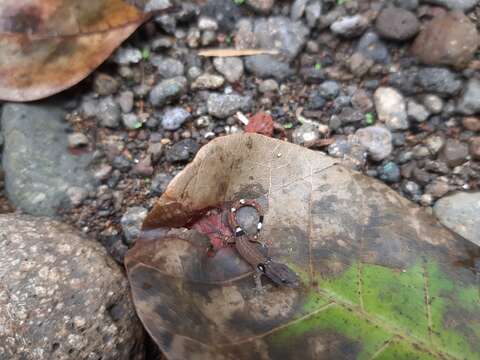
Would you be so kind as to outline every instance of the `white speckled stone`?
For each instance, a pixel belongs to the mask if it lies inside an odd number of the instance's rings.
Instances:
[[[126,359],[140,360],[144,358],[143,331],[130,299],[128,282],[121,269],[108,255],[100,244],[81,237],[69,226],[44,218],[38,218],[21,215],[9,214],[0,216],[0,304],[0,359]]]

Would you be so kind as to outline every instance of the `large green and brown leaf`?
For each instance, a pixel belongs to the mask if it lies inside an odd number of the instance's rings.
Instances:
[[[0,100],[27,101],[43,98],[63,90],[79,82],[104,61],[115,49],[123,41],[149,16],[123,0],[1,0],[0,8]]]
[[[480,359],[480,249],[444,228],[429,215],[382,184],[343,167],[327,156],[295,145],[254,134],[221,137],[202,148],[193,163],[175,178],[146,219],[142,236],[126,258],[126,265],[138,313],[146,328],[169,359]],[[255,292],[250,268],[231,247],[222,245],[222,239],[230,234],[223,218],[229,203],[240,198],[255,198],[265,208],[265,222],[260,239],[269,243],[270,255],[294,268],[303,280],[301,289],[278,288],[263,279],[267,290],[263,295]]]

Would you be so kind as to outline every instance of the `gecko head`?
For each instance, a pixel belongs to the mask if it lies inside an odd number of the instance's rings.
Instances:
[[[271,261],[265,264],[259,264],[257,268],[261,271],[276,284],[280,286],[295,288],[299,287],[300,283],[300,280],[297,274],[294,272],[287,266],[283,264]]]

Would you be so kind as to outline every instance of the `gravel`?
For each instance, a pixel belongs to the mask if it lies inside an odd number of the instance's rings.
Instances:
[[[473,78],[475,79],[470,79],[466,85],[465,89],[459,100],[457,107],[457,111],[463,114],[468,115],[472,115],[480,112],[480,80]]]
[[[370,157],[375,161],[380,161],[389,157],[392,152],[393,148],[392,141],[392,134],[387,128],[379,126],[371,126],[365,128],[359,129],[356,133],[357,139],[358,137],[360,143],[366,148]]]
[[[121,117],[121,110],[119,104],[115,101],[113,97],[109,96],[100,100],[96,109],[96,116],[99,121],[99,125],[105,127],[112,128],[116,128],[119,126]]]
[[[180,77],[176,77],[162,81],[151,90],[149,97],[149,99],[152,105],[160,107],[179,98],[181,96],[187,91],[187,81],[185,77],[181,76]]]
[[[234,94],[221,94],[213,93],[209,95],[207,105],[208,109],[208,113],[213,116],[219,118],[226,118],[234,114],[238,111],[242,111],[246,112],[251,110],[252,106],[252,101],[251,97]]]
[[[179,129],[192,115],[187,111],[181,107],[174,107],[166,110],[163,114],[161,119],[161,123],[162,127],[166,130],[170,130],[171,131]]]
[[[406,105],[404,97],[398,91],[393,88],[387,87],[379,87],[374,94],[374,101],[379,120],[385,123],[390,130],[400,130],[409,128],[409,124],[407,116]]]
[[[416,79],[417,85],[421,87],[425,92],[431,92],[436,93],[443,96],[449,96],[457,94],[462,88],[462,82],[456,74],[450,70],[446,68],[436,68],[432,67],[430,68],[427,67],[419,69]]]

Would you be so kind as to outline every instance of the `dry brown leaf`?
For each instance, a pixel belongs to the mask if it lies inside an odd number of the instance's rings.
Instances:
[[[193,163],[175,178],[146,219],[141,237],[127,255],[125,262],[138,315],[149,333],[169,359],[476,359],[480,358],[480,295],[479,290],[480,248],[445,229],[434,218],[383,184],[346,168],[319,152],[256,134],[243,134],[218,138],[201,149]],[[301,289],[275,287],[265,278],[266,293],[255,294],[251,267],[242,260],[233,248],[223,245],[221,239],[232,234],[224,220],[231,202],[241,199],[257,199],[266,213],[260,239],[268,244],[271,258],[287,264],[302,277]]]
[[[0,6],[0,99],[14,101],[29,101],[43,98],[61,91],[79,82],[97,67],[141,24],[150,16],[122,0],[2,0]]]
[[[262,55],[267,54],[272,55],[276,55],[279,53],[278,50],[268,49],[210,49],[204,50],[199,51],[198,55],[205,57],[236,57],[245,56]]]

